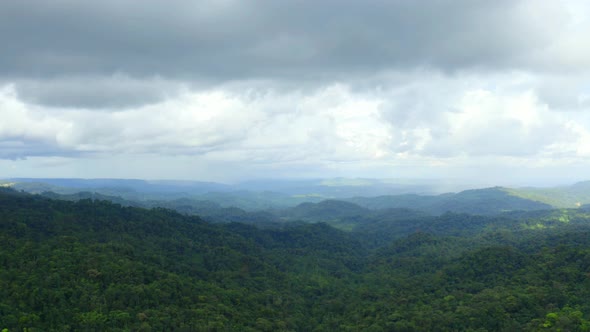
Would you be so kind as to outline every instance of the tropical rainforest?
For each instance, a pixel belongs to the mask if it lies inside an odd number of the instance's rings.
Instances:
[[[92,193],[33,194],[4,187],[0,191],[0,330],[9,331],[408,331],[590,331],[590,210],[582,204],[579,208],[557,208],[548,200],[529,200],[533,197],[550,197],[549,193],[528,191],[525,198],[496,188],[430,197],[406,195],[308,201],[294,206],[272,207],[251,211],[196,199],[138,200]]]

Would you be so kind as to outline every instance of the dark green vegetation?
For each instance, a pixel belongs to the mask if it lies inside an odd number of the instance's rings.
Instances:
[[[122,200],[117,203],[99,200],[90,194],[69,197],[72,201],[58,200],[1,189],[0,194],[0,327],[13,331],[226,331],[538,331],[546,330],[590,331],[590,214],[583,209],[526,211],[484,216],[455,213],[436,215],[400,208],[370,210],[351,203],[335,201],[300,206],[289,210],[253,213],[211,205],[202,207],[236,218],[241,215],[247,223],[210,223],[196,217],[161,208],[147,209],[132,206],[134,202]],[[192,209],[193,201],[185,201],[186,209]],[[322,220],[349,231],[334,228]],[[299,219],[313,223],[295,222]]]

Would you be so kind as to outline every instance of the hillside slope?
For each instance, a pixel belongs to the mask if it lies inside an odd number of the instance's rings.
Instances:
[[[348,201],[370,209],[402,208],[406,208],[423,211],[435,215],[439,215],[446,212],[464,213],[485,215],[489,215],[518,210],[523,210],[527,211],[534,210],[552,209],[551,205],[513,195],[507,189],[497,187],[493,188],[468,190],[453,194],[452,193],[433,196],[407,195],[372,197],[357,197],[346,200]]]
[[[515,188],[507,189],[509,193],[522,198],[538,201],[552,206],[558,208],[575,208],[586,204],[590,204],[590,181],[585,181],[576,183],[570,186],[566,186],[547,188]]]

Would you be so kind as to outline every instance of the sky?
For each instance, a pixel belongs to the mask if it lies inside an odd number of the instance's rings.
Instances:
[[[63,0],[2,0],[0,10],[0,177],[35,177],[182,179],[233,182],[256,178],[366,177],[371,178],[456,179],[503,184],[534,185],[564,184],[590,179],[590,8],[588,1],[516,0],[489,0],[361,1],[333,0],[312,1],[196,0],[113,0],[91,1]]]

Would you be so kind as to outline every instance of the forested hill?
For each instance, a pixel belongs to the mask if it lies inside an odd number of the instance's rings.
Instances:
[[[439,331],[477,330],[500,331],[541,330],[588,331],[590,307],[590,216],[579,210],[520,212],[505,218],[448,214],[438,217],[424,216],[390,209],[395,218],[367,224],[363,231],[344,232],[325,224],[284,224],[279,227],[262,229],[239,223],[212,224],[195,217],[160,208],[150,210],[88,199],[75,202],[56,200],[0,189],[0,329],[11,331]],[[375,245],[374,241],[380,233],[397,232],[416,223],[421,227]]]
[[[318,323],[310,319],[314,292],[335,292],[340,277],[350,276],[360,267],[363,249],[347,234],[322,224],[310,224],[279,230],[260,231],[251,226],[235,224],[215,225],[165,209],[148,210],[118,205],[104,201],[81,200],[76,202],[54,200],[4,190],[0,195],[0,322],[11,331],[47,331],[52,329],[61,331],[106,330],[207,331],[224,330],[241,331],[310,329]]]
[[[437,215],[447,212],[465,213],[487,215],[496,214],[509,211],[522,210],[528,211],[535,210],[552,209],[551,205],[530,199],[519,197],[504,188],[497,187],[493,188],[467,190],[455,194],[453,193],[431,196],[424,196],[411,194],[373,197],[359,197],[348,199],[348,201],[370,209],[403,208],[409,208]]]
[[[355,204],[343,201],[333,200],[327,200],[317,203],[303,203],[293,208],[285,210],[282,214],[292,219],[299,219],[316,221],[337,219],[349,217],[360,216],[370,213],[370,211]]]
[[[564,186],[545,188],[513,188],[507,190],[512,194],[523,198],[542,202],[560,208],[573,208],[590,203],[590,181],[582,181],[568,186]]]

